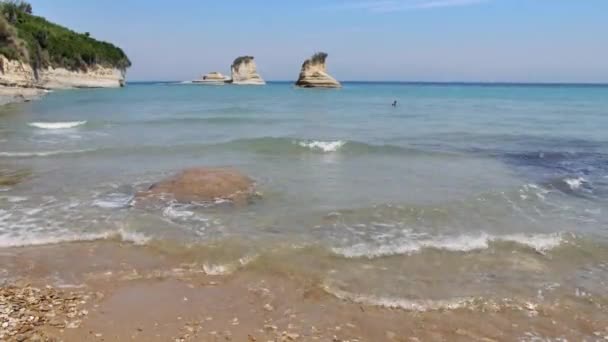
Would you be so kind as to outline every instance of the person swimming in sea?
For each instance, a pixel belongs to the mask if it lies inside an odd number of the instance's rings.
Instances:
[[[394,100],[394,102],[392,104],[393,107],[397,107],[397,100]]]

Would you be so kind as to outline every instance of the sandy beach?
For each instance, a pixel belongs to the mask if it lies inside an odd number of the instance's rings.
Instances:
[[[461,308],[433,310],[406,310],[383,308],[358,303],[354,300],[341,300],[327,293],[323,285],[317,279],[308,279],[286,272],[266,272],[253,268],[230,275],[209,276],[201,266],[181,258],[162,253],[150,247],[139,247],[117,241],[105,241],[33,247],[1,249],[3,275],[12,280],[2,287],[0,307],[3,339],[9,341],[43,340],[48,341],[344,341],[501,341],[547,339],[579,340],[591,334],[599,339],[608,338],[606,303],[596,303],[595,311],[564,299],[549,305],[537,306],[511,302],[497,303],[473,303]],[[30,300],[32,289],[48,292],[36,300]],[[16,321],[6,317],[22,317],[13,325],[4,323]],[[56,279],[70,279],[69,283],[57,283]],[[33,308],[19,302],[34,302]],[[18,308],[12,314],[8,308]]]

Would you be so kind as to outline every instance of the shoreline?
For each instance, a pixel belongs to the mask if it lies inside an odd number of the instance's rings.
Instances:
[[[6,106],[4,105],[23,103],[41,99],[50,91],[38,88],[12,87],[0,86],[0,106]]]
[[[25,247],[1,248],[2,263],[3,293],[32,292],[31,288],[52,292],[57,300],[68,303],[78,297],[77,303],[66,308],[61,321],[46,319],[25,332],[66,341],[140,340],[153,341],[177,340],[182,341],[381,341],[501,341],[528,337],[584,339],[608,337],[608,328],[602,324],[608,319],[606,310],[583,310],[569,298],[565,297],[556,302],[523,305],[486,303],[474,306],[420,310],[405,310],[371,305],[348,298],[339,298],[329,293],[318,279],[303,276],[288,270],[265,270],[249,266],[228,275],[208,275],[200,264],[178,254],[168,254],[151,247],[134,245],[118,241],[96,241]],[[5,296],[2,303],[20,300]]]

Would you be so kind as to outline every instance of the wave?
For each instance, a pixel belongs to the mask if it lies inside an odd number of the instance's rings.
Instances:
[[[569,186],[572,191],[575,191],[579,189],[583,184],[587,182],[585,178],[581,177],[576,177],[578,178],[565,178],[563,181]]]
[[[134,197],[132,194],[116,193],[110,193],[101,198],[95,199],[92,203],[92,205],[100,208],[109,209],[115,209],[126,208],[130,206],[130,204]]]
[[[136,122],[133,122],[133,124],[163,125],[180,123],[185,124],[215,124],[219,125],[226,124],[268,124],[275,123],[282,120],[282,119],[252,117],[240,116],[214,116],[212,117],[181,117],[169,118],[155,119]]]
[[[608,154],[604,153],[596,152],[590,149],[590,151],[568,152],[551,151],[543,152],[509,152],[498,154],[508,163],[516,167],[536,183],[543,184],[557,189],[563,192],[582,196],[581,190],[588,195],[600,195],[605,194],[608,189],[601,180],[608,172]]]
[[[163,145],[115,146],[104,147],[93,149],[67,150],[41,151],[10,151],[0,152],[0,157],[24,158],[41,157],[86,153],[90,153],[115,156],[137,154],[137,155],[148,154],[155,155],[169,153],[173,154],[180,153],[199,153],[213,151],[240,151],[258,154],[281,155],[295,155],[307,153],[318,153],[322,154],[333,153],[339,153],[345,155],[383,154],[422,155],[434,155],[454,157],[459,155],[443,152],[417,149],[392,145],[376,145],[354,141],[338,140],[308,140],[287,138],[260,137],[262,138],[239,139],[230,141],[206,144],[192,143],[173,145]]]
[[[526,312],[530,315],[537,315],[540,304],[532,300],[528,300],[521,298],[508,298],[496,299],[480,297],[460,297],[445,299],[411,299],[395,297],[380,296],[352,293],[324,283],[321,288],[327,293],[341,300],[367,306],[371,306],[415,312],[444,311],[449,311],[463,309],[485,312],[489,310],[494,311],[501,308]]]
[[[441,152],[421,150],[393,145],[376,145],[363,142],[348,140],[326,140],[304,139],[281,137],[258,137],[260,138],[241,139],[215,144],[210,147],[222,149],[240,150],[263,154],[286,154],[319,153],[364,154],[372,153],[405,154],[444,154]],[[445,155],[453,155],[446,153]]]
[[[426,249],[435,249],[456,252],[468,252],[478,250],[488,249],[492,243],[515,243],[533,249],[537,252],[543,254],[550,250],[558,247],[566,241],[562,233],[544,234],[527,234],[523,233],[498,236],[485,233],[475,235],[464,235],[452,237],[442,237],[431,239],[416,240],[406,239],[400,239],[389,244],[379,246],[371,244],[362,243],[347,247],[339,247],[331,248],[334,254],[347,258],[375,258],[392,256],[397,255],[408,255],[421,252]]]
[[[90,242],[102,240],[116,240],[131,243],[135,245],[145,245],[152,239],[141,233],[129,231],[122,229],[96,233],[70,233],[58,234],[51,236],[45,236],[26,234],[17,235],[17,236],[11,234],[2,236],[0,234],[0,247],[19,247],[36,246],[49,245],[74,242]]]
[[[46,157],[60,155],[64,155],[77,154],[90,152],[95,150],[89,149],[81,149],[79,150],[62,150],[46,151],[24,152],[0,152],[0,157],[15,158],[23,158],[42,157]]]
[[[256,255],[246,256],[241,258],[235,262],[231,263],[221,264],[204,264],[203,267],[205,274],[213,276],[229,275],[246,266],[256,260],[259,257]]]
[[[444,310],[453,310],[467,308],[478,301],[478,299],[471,297],[450,299],[446,300],[413,300],[401,298],[397,298],[374,296],[369,295],[357,294],[335,288],[324,283],[322,287],[325,292],[341,300],[348,301],[359,304],[369,306],[375,306],[392,309],[399,309],[409,311],[422,312]]]
[[[29,199],[28,197],[18,196],[0,196],[0,199],[3,199],[7,201],[5,202],[12,203],[18,203],[28,201]]]
[[[341,140],[335,141],[317,141],[313,140],[311,141],[302,141],[296,142],[299,146],[307,148],[314,151],[331,152],[335,152],[344,146],[346,142]]]
[[[32,122],[28,124],[29,126],[42,129],[68,129],[77,127],[83,125],[87,123],[87,121],[73,121],[69,122]]]

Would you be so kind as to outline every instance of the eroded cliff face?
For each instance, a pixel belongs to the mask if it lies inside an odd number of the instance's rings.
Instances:
[[[342,86],[337,80],[327,73],[326,59],[328,55],[325,53],[317,53],[303,63],[300,74],[296,82],[296,86],[310,88],[318,87],[323,88],[338,88]]]
[[[36,88],[36,76],[32,67],[28,64],[13,60],[8,59],[2,55],[0,55],[0,86],[9,87],[13,87]]]
[[[87,71],[72,71],[62,68],[50,68],[39,71],[38,84],[45,89],[59,89],[82,88],[115,88],[124,86],[125,82],[125,73],[117,69],[98,66],[89,67]]]
[[[244,56],[236,58],[231,67],[232,80],[230,81],[234,84],[241,85],[264,85],[265,82],[258,73],[256,65],[254,61],[254,57],[250,56]]]
[[[27,101],[39,98],[50,90],[59,89],[82,88],[112,88],[124,86],[125,80],[125,74],[122,70],[97,66],[91,67],[86,71],[72,71],[61,68],[50,68],[35,70],[29,64],[14,60],[10,60],[0,54],[0,105],[10,103]]]
[[[50,68],[34,70],[29,64],[14,60],[10,60],[0,54],[0,86],[9,87],[39,88],[48,89],[91,88],[103,88],[120,87],[124,85],[125,79],[125,73],[121,70],[99,66],[89,67],[88,71],[73,71],[62,68]]]

